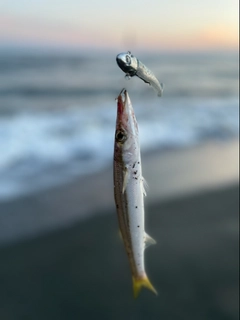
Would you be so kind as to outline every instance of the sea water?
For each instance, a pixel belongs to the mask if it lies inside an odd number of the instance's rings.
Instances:
[[[12,198],[67,181],[101,170],[112,163],[116,112],[116,103],[115,99],[124,86],[128,90],[139,125],[141,149],[144,152],[174,148],[184,148],[193,146],[208,140],[226,141],[238,138],[239,126],[238,92],[239,82],[238,54],[233,52],[197,53],[152,53],[137,55],[139,59],[151,69],[159,80],[164,83],[163,97],[158,98],[154,90],[137,77],[126,80],[123,73],[116,64],[114,54],[84,53],[17,53],[0,53],[0,200]]]

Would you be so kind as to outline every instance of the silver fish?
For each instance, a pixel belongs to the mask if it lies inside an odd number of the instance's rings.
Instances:
[[[159,82],[151,70],[148,69],[144,64],[128,51],[127,53],[121,53],[117,55],[116,60],[118,65],[122,70],[122,71],[126,73],[126,77],[130,78],[131,77],[136,76],[143,80],[145,82],[152,86],[155,90],[157,92],[158,96],[162,96],[163,90],[163,84]]]
[[[134,297],[137,297],[142,287],[145,287],[157,294],[157,293],[146,275],[144,263],[144,249],[150,245],[157,243],[150,236],[146,234],[144,224],[144,194],[145,196],[144,181],[142,174],[140,150],[138,135],[138,126],[130,99],[127,91],[123,88],[117,99],[117,114],[114,151],[114,194],[120,230],[130,264],[133,282]]]

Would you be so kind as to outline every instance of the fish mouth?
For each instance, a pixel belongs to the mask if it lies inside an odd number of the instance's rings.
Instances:
[[[124,88],[123,88],[118,96],[117,100],[118,110],[118,114],[121,115],[123,114],[125,107],[127,99],[127,90]]]
[[[127,91],[124,87],[120,93],[117,99],[117,115],[116,126],[119,130],[121,128],[128,132],[132,132],[132,134],[137,135],[138,133],[138,128],[133,108],[132,107],[131,101]]]

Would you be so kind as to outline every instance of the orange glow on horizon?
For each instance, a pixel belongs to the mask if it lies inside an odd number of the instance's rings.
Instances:
[[[222,27],[217,26],[213,26],[203,30],[200,32],[191,32],[183,34],[177,34],[172,33],[165,36],[164,34],[151,36],[145,39],[145,45],[155,49],[178,50],[178,49],[182,50],[186,49],[194,50],[221,49],[238,50],[239,46],[239,39],[238,30],[227,29]]]
[[[238,30],[235,30],[227,29],[221,26],[215,26],[205,30],[200,34],[199,35],[199,41],[203,43],[208,46],[221,46],[234,47],[238,47],[239,41]]]
[[[163,31],[152,33],[141,30],[134,30],[134,37],[130,38],[121,33],[122,31],[112,29],[108,31],[104,26],[99,31],[97,27],[91,30],[76,25],[66,24],[58,24],[47,21],[41,21],[33,18],[21,19],[10,16],[0,16],[0,41],[3,40],[30,42],[42,44],[46,43],[63,46],[76,47],[84,46],[104,48],[113,48],[127,46],[150,49],[176,50],[227,49],[238,49],[239,43],[238,29],[222,26],[214,25],[199,31],[194,31],[190,30],[186,32],[175,30],[171,30],[167,33]]]

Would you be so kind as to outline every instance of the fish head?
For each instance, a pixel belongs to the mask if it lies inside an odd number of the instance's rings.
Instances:
[[[138,63],[136,57],[133,56],[129,50],[127,53],[121,53],[117,55],[116,60],[118,65],[122,70],[124,72],[130,76],[134,76],[135,75],[137,71]]]
[[[115,141],[115,150],[127,154],[132,155],[137,152],[138,152],[139,148],[138,131],[138,125],[135,116],[134,112],[127,90],[123,89],[119,95],[117,99],[117,118],[116,122]]]

